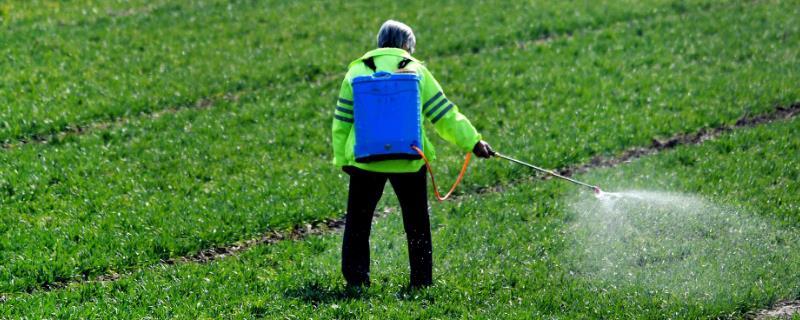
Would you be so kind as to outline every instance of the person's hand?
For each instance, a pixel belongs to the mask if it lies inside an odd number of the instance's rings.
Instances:
[[[492,150],[491,146],[486,142],[482,140],[478,142],[477,142],[473,148],[472,152],[478,157],[483,158],[489,158],[495,154],[494,150]]]

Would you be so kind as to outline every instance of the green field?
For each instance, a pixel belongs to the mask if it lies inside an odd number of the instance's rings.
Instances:
[[[6,63],[0,64],[0,141],[10,146],[0,149],[0,261],[0,317],[140,317],[343,318],[369,315],[378,318],[657,318],[738,317],[779,300],[800,298],[798,240],[800,153],[796,119],[736,131],[697,146],[687,146],[617,167],[592,170],[580,177],[616,190],[651,189],[698,195],[734,214],[737,227],[763,226],[751,245],[739,245],[736,236],[694,239],[701,251],[685,261],[715,260],[740,266],[726,273],[702,272],[717,284],[698,283],[682,292],[683,283],[664,282],[645,267],[626,266],[636,282],[587,271],[581,215],[572,207],[588,197],[561,182],[528,180],[529,170],[496,160],[473,162],[458,200],[432,205],[435,287],[408,292],[405,240],[398,213],[376,222],[373,234],[373,286],[361,296],[347,293],[339,272],[340,234],[334,233],[257,247],[216,262],[165,265],[158,262],[344,214],[347,177],[330,165],[330,120],[345,64],[372,47],[377,26],[389,16],[407,22],[418,32],[418,54],[487,140],[499,150],[553,169],[581,165],[596,156],[615,156],[630,148],[650,145],[651,140],[733,123],[742,116],[764,114],[800,101],[800,3],[793,1],[736,2],[702,1],[505,2],[445,3],[238,1],[84,1],[14,1],[0,4],[2,56]],[[444,176],[454,177],[462,154],[436,138],[441,157],[434,168]],[[131,272],[118,281],[77,283],[51,291],[51,285]],[[682,277],[696,271],[684,261],[660,266]],[[732,248],[741,254],[720,258],[707,252]],[[660,240],[645,233],[642,244],[652,245]],[[390,191],[382,207],[396,207]],[[634,249],[622,244],[607,255]]]
[[[2,305],[2,314],[10,316],[26,314],[40,316],[163,317],[286,317],[291,318],[372,316],[377,318],[524,317],[592,318],[605,317],[660,317],[666,314],[679,318],[734,316],[780,298],[800,296],[800,288],[788,284],[797,283],[800,264],[800,230],[785,230],[774,234],[788,241],[779,247],[795,250],[759,252],[770,247],[768,243],[755,243],[742,267],[759,273],[743,274],[732,283],[718,283],[704,287],[708,299],[679,292],[657,292],[646,284],[609,285],[605,280],[574,273],[579,267],[573,251],[578,241],[569,233],[575,217],[563,200],[589,196],[561,183],[550,181],[512,185],[502,194],[472,195],[434,207],[433,221],[437,285],[424,291],[408,291],[405,243],[400,215],[394,214],[376,223],[373,238],[375,284],[363,295],[348,294],[338,272],[340,235],[334,234],[255,248],[241,255],[208,264],[191,263],[178,266],[161,266],[139,272],[116,282],[75,285],[55,292],[20,295]],[[800,170],[800,141],[792,136],[800,124],[800,119],[733,133],[698,147],[684,147],[613,169],[599,170],[580,177],[602,182],[612,191],[619,187],[646,187],[696,192],[718,203],[733,205],[744,222],[764,218],[796,227],[800,194],[796,183]],[[724,184],[718,184],[718,176],[730,177]],[[770,224],[769,230],[784,230],[779,226]],[[394,200],[383,205],[394,208]],[[768,260],[769,269],[759,265]]]
[[[437,34],[458,33],[464,37],[439,37],[423,50],[431,55],[452,55],[515,42],[657,14],[691,10],[700,5],[692,3],[676,5],[671,1],[656,1],[651,4],[640,4],[636,1],[614,1],[603,7],[585,3],[555,5],[545,1],[529,4],[509,2],[499,9],[493,4],[429,6],[422,2],[403,4],[340,1],[327,3],[272,1],[215,1],[145,1],[96,3],[92,1],[36,1],[42,4],[16,1],[3,5],[4,29],[0,41],[5,44],[0,51],[7,61],[0,68],[4,89],[0,98],[0,140],[26,138],[83,125],[94,120],[112,119],[126,115],[194,105],[199,101],[214,100],[227,93],[255,90],[264,92],[281,90],[280,85],[325,81],[340,77],[343,65],[361,55],[352,50],[354,42],[365,52],[372,44],[373,25],[380,22],[378,16],[399,12],[398,18],[418,17],[420,30],[436,30]],[[507,12],[525,12],[528,7],[537,8],[533,13],[508,17]],[[436,38],[436,33],[421,32],[421,36]],[[561,16],[575,12],[575,16],[565,19]],[[57,8],[59,15],[47,15]],[[329,28],[330,24],[349,28]]]

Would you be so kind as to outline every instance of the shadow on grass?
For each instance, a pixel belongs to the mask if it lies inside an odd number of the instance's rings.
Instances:
[[[323,285],[317,282],[309,282],[298,287],[289,289],[285,291],[284,296],[291,299],[297,299],[316,306],[320,304],[326,304],[350,300],[365,299],[369,297],[371,289],[368,287],[354,287],[338,286],[332,287]],[[433,299],[426,288],[417,288],[405,286],[394,294],[398,300],[410,301],[419,300],[427,300],[432,301]]]
[[[398,300],[407,301],[423,301],[423,300],[431,302],[434,300],[433,295],[430,291],[431,287],[420,287],[404,286],[394,295]]]
[[[285,291],[285,297],[290,298],[297,299],[314,305],[323,304],[347,300],[361,299],[368,296],[368,287],[346,287],[340,286],[332,287],[327,287],[316,282],[310,282],[302,285],[302,286],[290,289]]]

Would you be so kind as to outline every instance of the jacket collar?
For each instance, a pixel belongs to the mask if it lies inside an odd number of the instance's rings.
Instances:
[[[411,60],[418,63],[422,63],[406,51],[402,49],[396,48],[379,48],[370,51],[366,53],[361,57],[355,60],[349,64],[349,67],[352,67],[354,64],[359,63],[363,60],[372,57],[380,56],[385,55],[390,55],[403,57]]]

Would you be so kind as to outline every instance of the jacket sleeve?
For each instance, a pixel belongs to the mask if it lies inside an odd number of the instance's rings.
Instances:
[[[458,107],[452,102],[447,99],[440,85],[427,68],[421,67],[422,79],[422,84],[421,101],[423,101],[422,112],[425,118],[431,121],[437,133],[445,140],[456,145],[462,150],[467,152],[471,151],[476,143],[481,140],[481,136],[467,118],[459,112]]]
[[[347,140],[354,122],[353,117],[353,96],[351,84],[349,79],[345,78],[342,83],[338,98],[337,97],[336,106],[333,113],[332,128],[333,164],[342,167],[346,164],[345,151]]]

